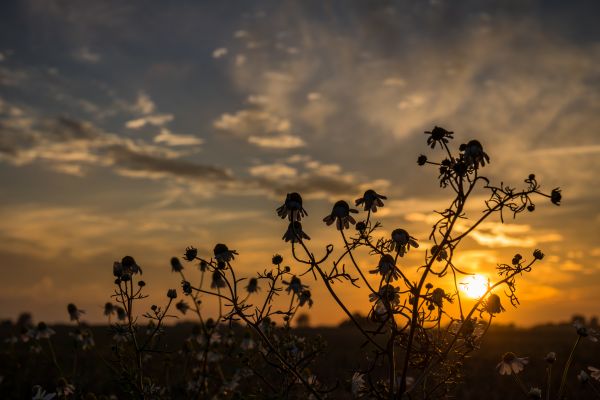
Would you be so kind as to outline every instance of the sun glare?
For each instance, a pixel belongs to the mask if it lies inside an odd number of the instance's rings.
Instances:
[[[470,298],[474,299],[478,299],[482,297],[485,293],[488,288],[488,280],[485,276],[476,274],[469,276],[463,280],[460,284],[461,290]]]

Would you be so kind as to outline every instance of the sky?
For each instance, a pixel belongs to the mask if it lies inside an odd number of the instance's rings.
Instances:
[[[427,147],[423,133],[437,125],[455,132],[454,147],[477,137],[492,160],[484,172],[495,182],[521,187],[528,174],[535,173],[546,192],[560,186],[564,197],[560,208],[540,198],[535,211],[504,222],[494,217],[461,245],[456,260],[461,266],[494,279],[494,268],[518,252],[529,258],[536,247],[547,256],[519,281],[520,306],[498,316],[499,322],[523,325],[566,320],[575,313],[590,316],[600,310],[600,208],[600,68],[599,2],[589,1],[224,1],[8,1],[0,3],[0,318],[15,318],[21,311],[30,311],[36,320],[66,321],[66,303],[73,302],[86,311],[86,321],[103,322],[101,305],[112,299],[112,262],[131,254],[142,267],[152,302],[164,303],[167,288],[178,287],[180,279],[170,272],[169,260],[193,245],[207,258],[217,242],[239,251],[234,266],[245,277],[269,267],[272,254],[280,253],[293,272],[302,272],[281,237],[287,226],[274,212],[291,190],[302,193],[309,216],[303,224],[315,253],[322,254],[328,242],[341,249],[340,235],[321,221],[336,200],[352,201],[371,187],[389,198],[378,214],[384,236],[400,226],[419,239],[421,245],[401,266],[412,272],[423,261],[434,210],[445,209],[452,193],[439,187],[436,170],[417,166],[418,154],[442,157]],[[310,311],[312,324],[337,324],[345,318],[319,283],[305,276],[316,303]],[[338,285],[341,295],[352,311],[368,312],[367,291]],[[473,219],[485,200],[481,191],[473,200]],[[365,271],[377,262],[361,255]],[[202,305],[207,314],[215,313],[214,301]],[[186,274],[198,276],[193,265],[186,263]]]

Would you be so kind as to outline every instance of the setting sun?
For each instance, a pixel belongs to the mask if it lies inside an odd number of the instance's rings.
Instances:
[[[484,275],[476,275],[469,276],[462,281],[460,285],[463,292],[470,298],[474,299],[478,299],[485,294],[489,284],[488,280]]]

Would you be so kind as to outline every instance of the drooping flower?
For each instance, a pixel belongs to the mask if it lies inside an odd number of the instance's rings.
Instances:
[[[417,160],[417,164],[420,166],[422,166],[426,164],[428,160],[426,156],[424,155],[420,155]]]
[[[432,303],[436,305],[437,307],[442,308],[444,299],[451,303],[453,302],[452,298],[447,294],[445,292],[442,288],[437,288],[432,291],[431,296],[430,298]]]
[[[334,204],[331,214],[327,215],[323,220],[328,226],[336,222],[336,226],[338,230],[348,229],[350,224],[355,224],[356,222],[354,218],[349,213],[358,213],[358,211],[354,209],[351,209],[347,202],[340,200]]]
[[[447,259],[448,258],[448,254],[445,248],[439,249],[439,246],[435,245],[431,247],[431,254],[432,256],[436,254],[437,252],[436,260],[438,261],[442,261]]]
[[[278,215],[284,220],[287,216],[290,221],[300,221],[304,217],[308,215],[302,204],[302,198],[300,194],[295,192],[287,194],[286,198],[283,205],[276,209]]]
[[[356,199],[355,204],[357,206],[364,204],[364,211],[369,211],[376,212],[378,207],[383,207],[384,205],[382,200],[386,200],[388,197],[381,195],[377,193],[373,190],[369,189],[363,195],[363,197]]]
[[[597,368],[592,366],[588,366],[588,369],[592,378],[598,381],[600,381],[600,369]]]
[[[313,303],[310,290],[306,289],[300,293],[299,297],[299,306],[301,307],[308,303],[310,309],[312,307]]]
[[[303,239],[310,240],[310,237],[303,231],[301,222],[294,221],[289,224],[287,229],[282,238],[284,241],[294,243],[301,243]]]
[[[294,275],[289,282],[285,281],[282,282],[288,286],[286,290],[288,294],[293,292],[294,294],[299,295],[303,290],[307,288],[307,286],[303,285],[300,279],[300,278],[295,275]]]
[[[449,139],[453,139],[454,132],[448,131],[441,127],[435,126],[432,131],[426,131],[423,133],[430,135],[427,139],[427,143],[432,149],[435,148],[436,144],[440,144],[440,145],[449,143]]]
[[[402,229],[395,229],[390,236],[392,240],[391,245],[392,250],[397,251],[401,257],[409,250],[411,246],[417,248],[419,247],[419,245],[414,237],[410,236],[406,230]]]
[[[35,385],[32,389],[33,393],[32,400],[50,400],[55,398],[56,397],[56,393],[47,393],[41,386],[37,385]]]
[[[168,289],[167,293],[167,297],[170,299],[174,299],[178,296],[177,295],[176,289]]]
[[[247,292],[250,293],[255,293],[259,291],[260,289],[258,285],[258,279],[256,278],[251,278],[250,280],[249,278],[248,284],[246,287]]]
[[[558,188],[556,188],[552,190],[551,195],[551,202],[556,205],[560,205],[562,198],[561,190]]]
[[[381,306],[388,307],[388,305],[392,307],[398,305],[400,301],[400,288],[388,284],[381,286],[377,293],[369,293],[369,298],[370,302],[374,302],[376,307]]]
[[[215,269],[212,276],[211,287],[211,288],[215,289],[216,288],[222,288],[226,286],[226,284],[223,276],[220,270],[216,269]]]
[[[501,312],[506,311],[505,310],[501,304],[501,301],[499,296],[495,294],[491,293],[488,297],[484,302],[483,306],[485,310],[486,311],[490,314],[497,314]]]
[[[235,250],[231,250],[224,244],[219,243],[215,246],[213,251],[215,259],[218,261],[227,263],[234,259],[234,255],[235,255],[239,254]]]
[[[363,394],[366,388],[365,378],[364,374],[357,372],[355,372],[352,377],[351,384],[351,391],[353,396],[358,398],[359,397]]]
[[[175,257],[172,257],[170,262],[171,264],[171,271],[174,272],[180,272],[184,269],[183,266],[180,261],[179,258]]]
[[[517,357],[513,352],[506,352],[503,357],[502,360],[496,367],[501,375],[506,375],[517,374],[523,370],[525,365],[528,364],[528,357]]]
[[[140,266],[136,263],[135,259],[131,256],[126,256],[122,258],[121,263],[123,270],[125,274],[133,275],[137,273],[138,273],[142,274],[142,270]]]
[[[36,329],[35,330],[34,336],[36,340],[43,339],[49,339],[51,336],[55,334],[55,331],[51,328],[45,323],[43,322],[39,322]]]
[[[597,332],[593,329],[586,327],[581,321],[577,320],[573,325],[575,327],[577,334],[583,338],[586,338],[593,342],[598,342],[598,338],[599,336]]]
[[[67,310],[71,321],[78,321],[81,316],[85,311],[78,309],[76,305],[72,303],[68,303]]]
[[[460,149],[463,153],[464,159],[467,165],[474,167],[476,170],[481,164],[482,168],[485,164],[490,162],[490,158],[484,150],[482,145],[479,141],[475,140],[471,140],[466,144],[461,144]]]
[[[378,264],[376,268],[368,272],[372,274],[380,274],[387,283],[399,279],[400,274],[400,270],[395,265],[394,257],[388,254],[384,254],[380,259]]]
[[[179,310],[184,316],[189,309],[189,305],[183,300],[180,300],[176,305],[177,310]]]

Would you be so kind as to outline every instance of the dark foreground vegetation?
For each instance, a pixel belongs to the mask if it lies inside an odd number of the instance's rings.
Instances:
[[[458,399],[513,399],[525,398],[512,376],[500,375],[496,367],[503,354],[510,351],[521,357],[529,357],[529,363],[520,376],[527,387],[545,387],[547,363],[544,359],[551,350],[557,354],[555,373],[552,377],[552,387],[558,388],[561,379],[560,372],[573,345],[574,329],[571,324],[537,326],[529,329],[517,328],[513,326],[492,326],[486,336],[479,351],[473,352],[473,356],[466,360],[463,373],[453,395]],[[73,325],[59,325],[51,327],[57,332],[53,337],[53,349],[60,364],[79,371],[80,378],[72,383],[77,387],[86,387],[87,393],[80,393],[75,398],[84,398],[89,393],[93,393],[99,398],[112,395],[118,398],[129,398],[128,394],[123,392],[109,367],[101,361],[111,359],[110,347],[115,333],[107,326],[90,326],[98,350],[104,353],[73,351],[76,344],[72,336]],[[11,342],[11,338],[19,335],[18,327],[6,321],[1,327],[2,351],[0,355],[0,399],[20,399],[31,398],[31,388],[37,385],[50,390],[56,387],[59,376],[55,371],[48,348],[44,345],[39,353],[34,353],[27,344]],[[349,324],[343,324],[339,327],[296,328],[294,333],[309,338],[321,338],[327,344],[325,352],[319,356],[313,367],[315,375],[326,381],[334,382],[340,376],[347,376],[347,381],[337,382],[337,388],[330,394],[333,399],[351,398],[351,379],[353,372],[360,368],[364,355],[356,352],[362,343],[362,336]],[[193,334],[194,325],[190,323],[182,323],[165,327],[164,350],[173,356],[166,358],[167,362],[149,365],[164,377],[164,383],[174,388],[173,398],[185,398],[185,383],[182,379],[186,365],[182,362],[182,344]],[[597,345],[590,341],[581,341],[569,373],[568,384],[569,399],[592,399],[596,396],[587,383],[580,382],[577,378],[581,370],[587,370],[589,365],[600,365],[600,356]],[[243,328],[234,325],[230,330],[238,336],[243,334]],[[73,354],[78,354],[76,361]]]

